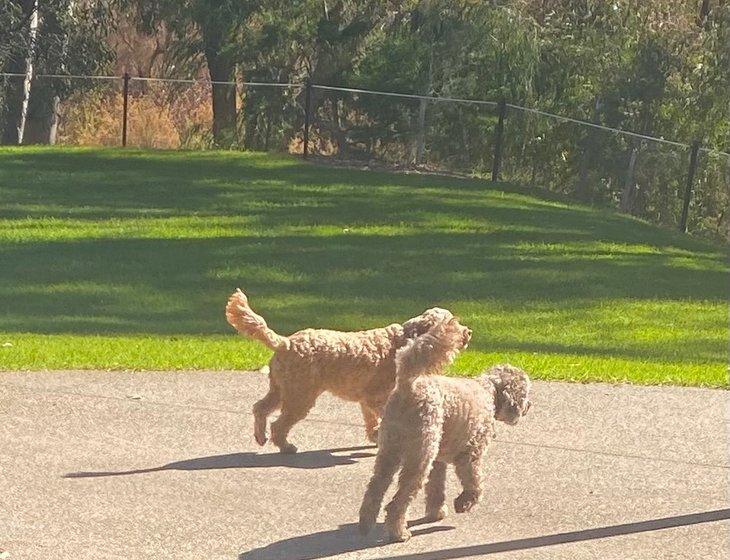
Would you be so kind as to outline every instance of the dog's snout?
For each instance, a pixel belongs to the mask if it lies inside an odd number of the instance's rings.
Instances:
[[[471,329],[465,327],[462,332],[462,345],[463,349],[467,348],[471,338],[472,333]]]

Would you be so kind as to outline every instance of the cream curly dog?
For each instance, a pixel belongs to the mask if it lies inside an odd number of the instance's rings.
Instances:
[[[271,440],[284,453],[294,453],[298,449],[286,439],[293,425],[305,417],[320,394],[327,391],[343,399],[360,403],[368,438],[375,443],[382,409],[395,383],[395,352],[409,340],[427,332],[433,326],[445,320],[452,320],[454,336],[459,336],[459,345],[465,347],[471,336],[471,330],[459,324],[449,311],[439,308],[432,308],[402,324],[392,324],[386,327],[356,332],[344,332],[320,329],[306,329],[285,337],[276,333],[268,327],[264,319],[252,310],[244,293],[238,290],[230,296],[226,309],[227,320],[240,334],[261,341],[275,352],[269,363],[269,392],[253,406],[254,420],[254,438],[260,446],[266,443],[267,417],[278,408],[282,414],[271,424]]]
[[[405,518],[408,506],[426,482],[426,520],[433,521],[443,519],[447,514],[445,503],[445,481],[447,464],[453,464],[464,491],[453,502],[457,513],[469,511],[479,500],[482,492],[481,465],[486,447],[494,435],[494,418],[513,425],[529,410],[530,379],[524,371],[508,365],[495,366],[476,379],[459,379],[435,375],[453,360],[462,347],[458,325],[448,320],[406,344],[396,355],[397,370],[396,387],[387,402],[379,431],[378,452],[373,473],[360,509],[360,531],[366,535],[375,523],[385,493],[397,470],[401,467],[397,492],[386,508],[386,528],[391,541],[404,541],[410,537]]]

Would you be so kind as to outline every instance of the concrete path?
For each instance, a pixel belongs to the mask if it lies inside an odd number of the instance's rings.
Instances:
[[[452,515],[441,523],[414,526],[414,537],[407,544],[383,545],[381,525],[372,537],[362,540],[354,528],[359,503],[372,467],[375,450],[364,443],[357,406],[323,397],[307,420],[296,427],[291,437],[303,451],[297,456],[280,456],[270,446],[258,450],[250,435],[250,405],[264,392],[265,376],[253,373],[140,373],[62,372],[58,373],[0,373],[0,558],[37,560],[171,559],[310,560],[321,558],[432,560],[471,558],[548,559],[726,559],[730,553],[728,419],[728,392],[694,389],[536,383],[533,410],[515,429],[501,424],[490,453],[486,499],[472,514]],[[457,485],[450,474],[449,500],[457,495]],[[421,516],[423,504],[419,498],[410,517]]]

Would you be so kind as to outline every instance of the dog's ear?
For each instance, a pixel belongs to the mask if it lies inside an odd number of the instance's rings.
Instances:
[[[531,385],[529,377],[523,370],[507,364],[491,367],[486,373],[487,377],[493,384],[495,388],[495,418],[511,425],[515,424],[529,411],[531,404],[529,397]]]
[[[423,335],[436,326],[453,318],[453,314],[447,310],[440,308],[430,308],[418,316],[410,319],[403,323],[403,330],[405,338],[414,338]]]
[[[405,345],[396,351],[396,374],[399,379],[407,379],[422,375],[442,373],[445,367],[452,363],[463,347],[463,329],[456,318],[452,317],[449,319],[438,323],[425,333],[406,341]]]

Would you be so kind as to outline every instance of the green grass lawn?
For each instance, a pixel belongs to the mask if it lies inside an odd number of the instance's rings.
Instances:
[[[150,152],[130,150],[5,148],[0,150],[0,369],[111,368],[249,368],[263,365],[269,353],[263,346],[236,336],[224,321],[223,308],[229,292],[240,286],[273,328],[284,335],[305,327],[360,329],[404,320],[435,304],[450,308],[475,330],[474,341],[453,367],[455,372],[472,373],[500,360],[515,363],[542,379],[625,381],[727,387],[728,315],[727,249],[609,212],[573,205],[482,181],[346,170],[308,165],[290,157],[228,152]]]

